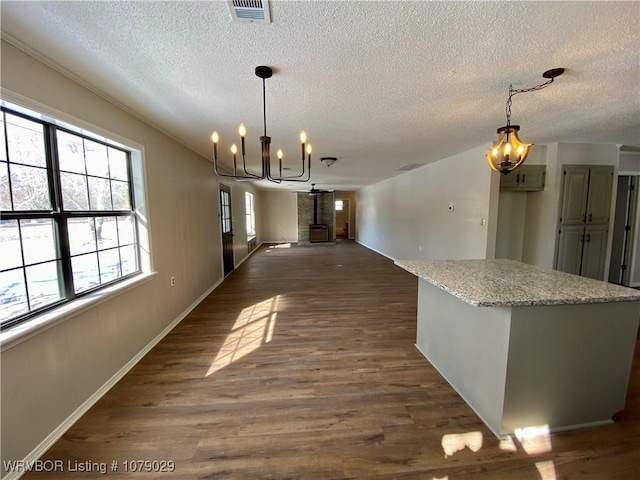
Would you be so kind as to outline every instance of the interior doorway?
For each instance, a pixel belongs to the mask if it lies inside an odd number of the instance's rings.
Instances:
[[[609,282],[627,286],[630,284],[630,276],[632,269],[633,252],[637,198],[637,187],[638,177],[633,175],[620,175],[618,178],[618,184],[616,198],[612,245],[609,274],[608,278]]]
[[[348,239],[349,237],[351,225],[350,210],[350,203],[349,199],[335,199],[335,215],[336,237],[339,238]]]

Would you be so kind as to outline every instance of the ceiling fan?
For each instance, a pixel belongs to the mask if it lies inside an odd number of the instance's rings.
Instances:
[[[326,190],[322,189],[316,189],[315,186],[317,184],[313,183],[312,182],[312,186],[311,190],[309,190],[308,194],[311,196],[316,196],[319,194],[328,193],[332,193],[333,191]]]

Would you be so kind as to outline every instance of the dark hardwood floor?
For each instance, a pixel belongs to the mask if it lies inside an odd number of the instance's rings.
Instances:
[[[42,458],[80,464],[106,462],[108,476],[137,479],[424,479],[428,480],[497,479],[640,479],[640,356],[637,348],[627,404],[612,425],[529,437],[500,442],[415,348],[417,279],[383,257],[355,243],[343,241],[334,246],[262,248],[233,273],[91,409]],[[124,460],[173,461],[174,472],[126,473]],[[104,478],[100,473],[68,472],[24,475],[26,479],[44,477],[65,479]],[[118,472],[112,471],[112,461],[118,461]]]

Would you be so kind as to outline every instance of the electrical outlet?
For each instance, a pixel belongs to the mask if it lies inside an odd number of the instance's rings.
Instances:
[[[170,283],[171,287],[174,287],[175,285],[175,278],[173,275],[170,279]]]
[[[422,247],[421,244],[418,248],[419,252],[422,252]]]
[[[450,203],[448,206],[448,210],[449,212],[453,212],[455,210],[455,206],[454,203]]]

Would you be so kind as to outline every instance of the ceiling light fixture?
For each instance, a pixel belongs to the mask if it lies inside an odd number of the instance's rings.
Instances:
[[[237,181],[245,181],[268,180],[275,183],[279,183],[283,181],[298,182],[307,182],[310,178],[312,146],[307,143],[307,136],[304,130],[300,134],[300,140],[302,148],[302,170],[299,175],[291,176],[283,176],[283,151],[278,149],[277,154],[279,165],[279,176],[272,176],[271,171],[270,149],[271,137],[267,136],[266,121],[266,94],[265,79],[273,76],[273,69],[267,66],[258,66],[255,70],[255,75],[262,79],[263,87],[263,115],[264,135],[260,137],[261,149],[261,173],[252,173],[247,170],[245,155],[245,145],[246,127],[242,122],[238,129],[241,139],[242,170],[240,173],[237,163],[237,157],[238,149],[236,144],[231,145],[231,152],[233,156],[233,174],[221,173],[218,168],[217,146],[220,139],[216,130],[212,133],[214,169],[215,173],[220,176],[233,178]],[[307,167],[305,175],[305,152]]]
[[[509,95],[506,104],[506,115],[507,125],[497,129],[498,139],[488,151],[486,156],[488,163],[492,170],[505,174],[509,173],[519,167],[525,160],[532,144],[523,143],[518,137],[517,133],[520,129],[520,125],[511,125],[511,113],[512,97],[517,94],[535,91],[542,89],[553,83],[554,79],[564,73],[564,68],[557,68],[543,72],[543,77],[549,80],[539,85],[525,89],[513,89],[512,85],[509,86]]]
[[[337,160],[337,158],[335,157],[321,157],[320,159],[321,163],[322,163],[328,167],[329,167],[334,164]]]

